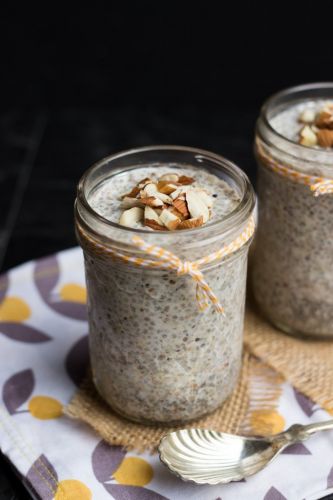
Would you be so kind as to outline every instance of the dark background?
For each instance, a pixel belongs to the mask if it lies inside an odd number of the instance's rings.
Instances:
[[[72,218],[72,209],[77,181],[86,168],[105,155],[127,148],[152,144],[179,144],[199,147],[221,153],[241,166],[255,183],[255,168],[252,150],[254,124],[262,101],[272,93],[284,87],[307,82],[333,80],[333,31],[331,2],[200,2],[110,2],[82,5],[50,3],[38,7],[14,2],[1,8],[0,27],[1,44],[0,155],[0,269],[5,270],[22,262],[75,245]],[[0,499],[23,499],[28,498],[4,461],[0,459]]]

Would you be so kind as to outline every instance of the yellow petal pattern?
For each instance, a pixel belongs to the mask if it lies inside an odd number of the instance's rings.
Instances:
[[[31,313],[30,307],[28,305],[25,301],[18,297],[6,297],[3,301],[0,306],[0,321],[9,322],[20,322],[24,321],[30,317]]]
[[[62,404],[57,400],[53,398],[46,396],[34,396],[29,402],[28,408],[32,416],[38,419],[45,420],[59,418],[62,414]]]
[[[86,303],[86,288],[76,284],[70,283],[63,286],[62,287],[59,292],[60,296],[64,301],[68,301],[80,303]]]
[[[134,457],[126,457],[122,462],[119,467],[113,475],[113,478],[117,480],[119,484],[134,486],[144,486],[152,480],[153,476],[153,470],[150,464],[146,461],[140,458]]]
[[[64,480],[59,482],[56,494],[53,500],[89,500],[93,497],[91,491],[85,484],[78,480]]]
[[[276,411],[272,410],[254,410],[251,415],[251,426],[254,433],[260,435],[269,435],[281,432],[285,426],[285,421],[283,416]]]

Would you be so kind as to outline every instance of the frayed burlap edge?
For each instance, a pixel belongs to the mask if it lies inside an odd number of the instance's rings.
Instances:
[[[245,346],[248,351],[259,358],[290,382],[294,387],[331,414],[333,413],[333,343],[326,340],[307,340],[286,335],[262,318],[255,306],[251,305],[246,312],[245,329]]]
[[[203,418],[189,424],[176,427],[156,426],[149,426],[131,422],[115,414],[97,394],[90,377],[86,379],[64,411],[66,415],[72,418],[81,420],[91,426],[104,440],[113,445],[120,445],[129,450],[146,451],[155,452],[161,437],[169,432],[181,428],[199,427],[228,432],[238,432],[241,424],[244,421],[248,406],[248,391],[247,382],[249,378],[251,369],[251,358],[246,352],[243,357],[243,365],[238,384],[234,392],[221,408]]]

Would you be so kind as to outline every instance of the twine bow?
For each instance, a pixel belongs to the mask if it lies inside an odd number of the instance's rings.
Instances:
[[[102,254],[107,254],[140,267],[144,267],[175,270],[178,276],[189,274],[196,283],[196,298],[198,305],[200,311],[204,311],[211,302],[217,312],[224,315],[224,309],[216,295],[205,280],[202,271],[200,271],[200,266],[219,260],[228,255],[236,251],[249,241],[253,235],[255,230],[255,224],[253,216],[251,216],[245,228],[231,243],[224,245],[221,249],[193,262],[187,261],[183,261],[171,252],[159,246],[147,244],[141,237],[134,236],[132,241],[141,251],[156,258],[156,260],[142,258],[124,254],[101,244],[86,234],[80,226],[78,226],[79,231],[83,233],[85,239],[89,241],[96,252],[96,246]]]
[[[219,250],[193,262],[187,261],[183,261],[171,252],[159,246],[147,244],[143,239],[137,236],[133,237],[133,243],[142,251],[161,260],[153,260],[137,258],[125,256],[127,261],[128,260],[140,266],[155,267],[168,269],[176,271],[178,276],[187,274],[191,276],[196,283],[196,298],[198,305],[200,311],[204,311],[208,306],[210,301],[213,305],[216,311],[224,315],[224,309],[216,295],[205,280],[203,274],[200,270],[200,266],[206,264],[219,260],[241,248],[254,234],[255,225],[252,215],[244,231],[233,241]]]

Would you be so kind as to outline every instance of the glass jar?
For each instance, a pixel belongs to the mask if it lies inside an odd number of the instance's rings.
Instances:
[[[272,125],[273,120],[294,105],[314,107],[320,101],[333,100],[333,83],[320,83],[290,88],[271,97],[263,106],[257,123],[255,145],[255,149],[258,165],[258,192],[259,216],[252,271],[252,280],[255,298],[263,312],[270,321],[285,332],[295,335],[323,337],[328,338],[333,336],[333,194],[314,195],[313,185],[318,177],[329,179],[333,179],[333,150],[304,146],[280,134]]]
[[[240,249],[224,258],[201,267],[205,280],[223,304],[225,317],[210,306],[204,312],[200,312],[196,301],[195,282],[190,275],[177,276],[174,270],[136,266],[123,260],[114,258],[110,253],[116,251],[131,257],[145,257],[133,244],[133,236],[138,235],[146,242],[166,248],[181,259],[190,261],[206,256],[234,240],[249,223],[254,205],[254,192],[246,176],[237,166],[217,155],[205,151],[175,146],[156,146],[127,151],[103,159],[84,174],[79,183],[75,208],[76,235],[84,253],[88,300],[90,351],[93,379],[98,392],[116,412],[135,421],[150,423],[157,422],[171,424],[194,419],[214,410],[230,395],[238,378],[241,362],[244,309],[248,249],[251,238]],[[155,169],[171,164],[177,168],[187,165],[208,171],[223,179],[235,189],[241,199],[237,208],[223,219],[186,231],[153,231],[149,229],[134,229],[111,222],[97,214],[89,204],[90,193],[112,176],[117,176],[139,167],[153,165]]]

